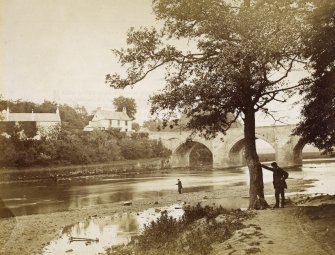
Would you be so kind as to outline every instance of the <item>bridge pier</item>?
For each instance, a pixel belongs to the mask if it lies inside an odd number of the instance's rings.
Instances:
[[[226,155],[222,153],[219,153],[213,154],[213,168],[219,168],[217,169],[224,168],[229,168],[236,167],[240,167],[245,165],[245,161],[243,152],[241,151],[239,152],[230,153],[230,155]]]
[[[302,164],[302,150],[304,145],[299,144],[299,137],[295,136],[289,136],[291,137],[285,139],[285,137],[277,137],[276,142],[276,146],[275,150],[276,156],[276,161],[280,167],[288,167],[301,166]]]
[[[189,154],[191,153],[185,154],[180,154],[174,153],[170,156],[170,160],[169,161],[172,168],[187,167],[191,166],[190,165],[190,159]]]

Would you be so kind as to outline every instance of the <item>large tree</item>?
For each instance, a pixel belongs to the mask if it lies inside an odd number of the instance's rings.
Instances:
[[[126,109],[127,115],[132,119],[134,120],[135,119],[135,115],[137,111],[137,108],[136,103],[134,98],[127,98],[122,96],[118,96],[120,97],[114,98],[113,103],[117,111],[121,112],[125,107]]]
[[[310,57],[312,69],[313,68],[312,77],[303,81],[311,84],[305,92],[307,92],[304,98],[305,104],[302,111],[303,118],[296,130],[296,134],[300,135],[305,143],[311,143],[327,152],[333,152],[333,146],[335,146],[335,56],[335,1],[313,0],[315,8],[314,12],[307,17],[307,22],[310,24],[309,29],[304,38],[305,50],[306,57]]]
[[[166,85],[162,92],[151,97],[152,112],[163,112],[171,115],[177,112],[184,114],[189,120],[187,127],[208,138],[215,136],[220,132],[224,133],[238,117],[242,118],[244,125],[245,156],[250,175],[250,195],[249,208],[262,207],[267,206],[263,191],[263,175],[256,149],[255,124],[255,112],[260,111],[268,112],[267,104],[273,100],[284,101],[281,93],[295,90],[300,84],[287,84],[285,80],[297,61],[301,60],[301,34],[304,30],[303,17],[310,6],[289,0],[274,0],[270,1],[260,0],[229,1],[219,0],[153,0],[153,12],[163,25],[161,29],[152,28],[130,29],[128,33],[127,48],[114,51],[122,66],[126,67],[127,77],[122,77],[118,74],[108,74],[105,81],[115,88],[122,88],[133,85],[142,80],[151,72],[165,66],[165,77]],[[230,118],[229,112],[234,114],[235,118]]]

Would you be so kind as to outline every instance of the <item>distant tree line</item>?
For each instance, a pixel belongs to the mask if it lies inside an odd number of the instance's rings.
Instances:
[[[164,147],[160,141],[152,140],[148,139],[148,134],[142,133],[134,133],[129,136],[117,129],[103,130],[98,130],[91,132],[84,132],[83,129],[90,118],[84,107],[73,107],[66,105],[59,105],[62,122],[60,131],[44,136],[39,140],[32,139],[37,133],[36,122],[21,122],[17,123],[9,122],[0,122],[0,134],[7,133],[7,136],[0,135],[0,166],[25,167],[41,165],[87,164],[92,163],[105,163],[118,160],[128,160],[161,157],[165,157],[169,155],[170,151]],[[12,112],[31,112],[31,108],[36,112],[54,112],[57,107],[57,103],[46,101],[39,105],[31,102],[15,101],[6,101],[0,98],[0,109],[1,111],[9,106]],[[20,135],[24,132],[24,136]]]

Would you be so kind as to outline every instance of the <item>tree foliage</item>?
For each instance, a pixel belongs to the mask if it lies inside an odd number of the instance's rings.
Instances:
[[[152,28],[130,29],[127,36],[128,48],[114,51],[122,66],[126,68],[127,77],[122,77],[118,74],[108,74],[105,81],[115,88],[122,88],[133,85],[144,79],[153,71],[165,67],[165,79],[166,85],[162,92],[151,97],[152,112],[162,112],[170,119],[176,112],[186,115],[189,121],[187,127],[209,138],[226,131],[239,116],[244,120],[245,154],[250,173],[250,205],[252,209],[257,196],[264,199],[262,171],[256,151],[255,136],[255,112],[262,111],[268,114],[267,103],[276,100],[284,103],[283,92],[293,92],[301,84],[287,84],[285,79],[294,66],[295,62],[302,60],[302,34],[305,30],[304,17],[312,7],[301,0],[275,0],[271,1],[257,0],[232,1],[216,0],[154,0],[153,10],[158,20],[164,22],[161,29]],[[230,118],[228,113],[234,113],[235,118]],[[189,46],[179,47],[184,42]]]
[[[41,140],[36,140],[32,139],[37,133],[38,128],[35,121],[23,122],[8,122],[0,121],[0,134],[6,133],[7,136],[0,135],[0,166],[10,166],[25,167],[39,165],[79,164],[98,163],[104,163],[117,160],[132,159],[139,159],[161,157],[165,157],[169,156],[169,150],[165,148],[161,142],[149,139],[147,134],[135,135],[129,137],[118,129],[111,129],[102,131],[96,130],[92,132],[84,132],[83,128],[87,123],[88,116],[85,108],[78,106],[73,107],[65,104],[59,106],[61,115],[62,125],[60,130],[55,130],[54,134],[49,134],[44,136],[41,132]],[[13,112],[31,112],[31,107],[37,112],[55,112],[57,107],[55,102],[46,101],[41,104],[37,104],[20,100],[16,101],[7,101],[0,97],[0,110],[6,109],[8,104]]]
[[[140,130],[140,126],[139,123],[133,121],[132,124],[132,130],[135,130],[133,131],[138,132]]]
[[[136,103],[134,98],[127,98],[122,96],[118,96],[120,97],[114,98],[113,103],[117,111],[121,112],[125,107],[126,109],[127,115],[132,119],[134,120],[135,119],[135,115],[137,111],[137,108]]]
[[[131,160],[161,157],[166,157],[170,155],[170,151],[164,147],[160,141],[150,140],[147,135],[128,137],[123,135],[119,130],[114,129],[112,130],[98,130],[91,132],[87,132],[75,130],[61,130],[56,138],[36,140],[19,138],[15,136],[8,137],[0,136],[0,148],[1,152],[0,159],[0,166],[9,166],[24,167],[40,165],[88,164],[91,163],[106,163],[118,160]]]
[[[335,55],[335,1],[326,1],[314,0],[316,10],[308,17],[307,21],[310,25],[310,29],[304,38],[306,47],[305,51],[306,57],[310,57],[313,70],[313,76],[307,80],[311,85],[308,89],[304,98],[305,104],[302,111],[303,119],[296,130],[296,134],[301,135],[305,143],[312,143],[320,149],[324,149],[327,152],[332,152],[335,145]]]
[[[180,110],[190,118],[188,126],[194,130],[203,131],[207,134],[214,134],[225,131],[231,124],[226,117],[227,112],[234,112],[238,116],[252,106],[254,111],[261,110],[266,111],[265,105],[277,97],[279,90],[290,88],[283,81],[296,59],[301,55],[301,22],[296,18],[297,14],[296,7],[291,6],[288,1],[258,1],[247,9],[243,4],[238,9],[221,0],[185,1],[168,1],[162,0],[153,2],[153,8],[157,18],[164,21],[164,27],[160,32],[153,28],[145,28],[138,31],[131,29],[128,34],[128,49],[114,50],[123,65],[129,65],[127,70],[128,76],[123,80],[118,74],[107,75],[106,80],[113,87],[121,88],[135,83],[145,78],[147,74],[163,65],[166,65],[166,87],[162,93],[152,97],[152,112],[167,109],[171,111]],[[196,46],[196,50],[184,52],[170,43],[173,39],[188,39]],[[277,78],[270,78],[274,73],[279,71],[283,74]]]

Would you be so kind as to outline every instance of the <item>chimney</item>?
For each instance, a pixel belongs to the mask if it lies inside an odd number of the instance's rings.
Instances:
[[[32,119],[30,120],[34,121],[34,112],[32,108]]]
[[[57,104],[56,114],[60,115],[59,114],[59,108]]]

